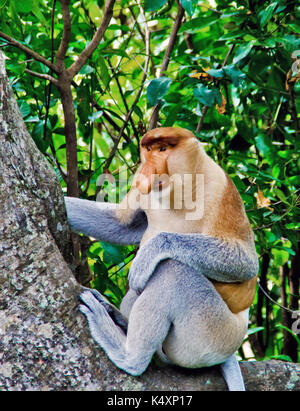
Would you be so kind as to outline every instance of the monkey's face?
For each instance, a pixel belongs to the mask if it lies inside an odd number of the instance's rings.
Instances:
[[[136,185],[139,191],[143,194],[148,194],[151,190],[160,191],[168,187],[170,188],[171,181],[170,177],[175,174],[181,174],[186,171],[187,172],[191,170],[192,157],[195,157],[195,144],[197,141],[192,133],[185,129],[173,128],[160,128],[152,130],[144,135],[141,141],[140,147],[142,164],[137,178]]]

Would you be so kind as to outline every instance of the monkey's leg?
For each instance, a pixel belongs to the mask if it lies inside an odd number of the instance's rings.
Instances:
[[[235,354],[234,354],[226,360],[222,365],[221,363],[221,371],[224,378],[227,384],[229,391],[245,391],[245,387],[244,383],[239,364],[236,358]]]
[[[80,296],[83,303],[79,308],[84,315],[86,315],[91,333],[94,339],[104,350],[112,362],[117,366],[132,375],[139,375],[143,373],[147,367],[153,355],[162,343],[166,336],[170,326],[170,322],[166,315],[160,315],[155,309],[149,301],[149,307],[145,307],[148,301],[142,301],[142,310],[137,301],[134,305],[130,314],[127,337],[124,333],[113,321],[100,301],[89,291],[84,291]],[[144,309],[149,314],[146,322]]]
[[[122,300],[120,307],[120,311],[123,317],[127,319],[127,321],[128,321],[131,310],[134,304],[138,297],[138,294],[134,291],[131,289],[130,288]]]
[[[69,197],[65,197],[65,201],[68,219],[70,225],[73,230],[95,238],[99,240],[123,245],[134,244],[139,244],[146,228],[147,228],[147,218],[144,212],[140,210],[137,210],[132,217],[133,218],[131,222],[127,224],[122,224],[117,217],[116,212],[119,206],[118,204],[110,203],[102,203],[86,200]]]
[[[118,309],[113,305],[103,296],[96,290],[83,287],[85,290],[90,291],[97,300],[103,305],[107,312],[114,322],[117,325],[122,329],[125,334],[127,333],[128,321]]]

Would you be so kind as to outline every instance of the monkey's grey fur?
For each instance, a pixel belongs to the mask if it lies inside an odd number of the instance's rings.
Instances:
[[[65,197],[65,201],[66,205],[69,223],[73,230],[103,241],[123,245],[133,244],[138,245],[147,227],[147,218],[145,214],[142,210],[138,210],[132,224],[125,226],[120,224],[115,214],[118,204],[112,203],[103,203],[80,199],[69,197]]]
[[[253,243],[253,249],[244,249],[240,243],[234,243],[230,244],[215,238],[200,234],[185,234],[162,232],[148,241],[141,247],[132,263],[130,270],[129,279],[130,288],[140,292],[145,288],[149,279],[159,263],[166,259],[174,259],[201,273],[210,279],[223,282],[236,282],[249,280],[257,275],[258,269],[258,260]]]
[[[110,359],[120,368],[133,375],[139,375],[144,372],[155,352],[164,360],[184,367],[195,368],[220,364],[222,372],[230,390],[245,390],[238,363],[234,354],[242,342],[247,328],[247,313],[233,314],[207,278],[230,282],[252,278],[257,272],[257,260],[252,252],[248,255],[239,247],[232,247],[208,236],[162,233],[144,244],[139,251],[130,273],[130,288],[123,300],[119,311],[95,290],[84,290],[80,296],[82,303],[80,310],[86,315],[93,338],[105,351]],[[66,204],[69,222],[73,230],[92,236],[100,240],[123,244],[139,244],[147,225],[146,215],[142,212],[138,212],[133,223],[128,226],[121,225],[115,215],[116,205],[95,203],[85,200],[66,198]]]

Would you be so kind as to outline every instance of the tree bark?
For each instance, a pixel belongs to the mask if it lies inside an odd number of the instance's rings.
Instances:
[[[37,148],[26,129],[5,72],[3,56],[0,52],[0,261],[0,390],[199,390],[225,390],[226,386],[217,368],[196,370],[188,370],[175,367],[159,368],[152,364],[144,375],[138,378],[129,376],[114,366],[99,347],[92,341],[85,320],[78,310],[77,296],[80,289],[67,263],[70,259],[70,234],[65,213],[63,196],[54,172]],[[269,361],[242,363],[242,370],[248,390],[300,390],[300,372],[297,364]]]

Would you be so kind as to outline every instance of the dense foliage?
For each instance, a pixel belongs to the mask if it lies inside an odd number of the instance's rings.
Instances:
[[[108,176],[114,175],[117,181],[134,174],[139,156],[138,142],[149,124],[153,108],[159,109],[159,125],[185,127],[196,133],[210,155],[232,178],[242,197],[256,237],[257,251],[260,257],[260,284],[274,300],[294,311],[298,310],[300,265],[299,244],[299,209],[300,159],[299,122],[300,100],[299,96],[300,44],[299,2],[286,0],[260,2],[256,0],[233,2],[220,0],[210,1],[181,0],[181,5],[174,0],[146,0],[142,7],[137,0],[119,0],[113,4],[113,15],[99,45],[70,83],[76,119],[77,157],[79,196],[95,200],[96,195],[115,196],[117,202],[124,195]],[[67,167],[68,145],[65,126],[67,122],[63,86],[52,81],[62,75],[29,52],[28,48],[54,64],[57,51],[64,40],[67,18],[62,6],[70,8],[69,34],[63,59],[66,68],[70,67],[92,39],[102,20],[105,10],[103,0],[59,1],[51,0],[0,0],[0,46],[7,56],[6,66],[22,114],[33,139],[55,169],[64,191],[70,183]],[[259,289],[250,313],[250,335],[240,352],[242,358],[276,358],[298,361],[300,325],[296,314],[282,309],[265,297]],[[119,247],[82,238],[77,257],[77,275],[81,282],[90,283],[118,304],[125,290],[130,262],[135,252],[134,247]],[[169,57],[164,54],[173,40]],[[174,22],[178,24],[178,30],[173,37]]]

